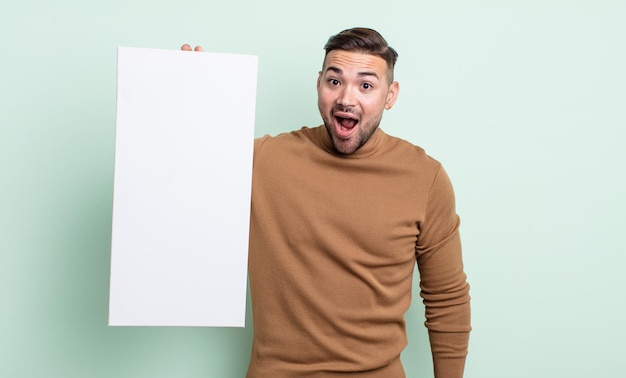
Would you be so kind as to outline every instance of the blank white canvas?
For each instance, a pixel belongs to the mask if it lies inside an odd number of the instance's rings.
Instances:
[[[109,316],[109,326],[245,326],[247,259],[257,70],[257,56],[119,47],[118,54],[117,109]]]

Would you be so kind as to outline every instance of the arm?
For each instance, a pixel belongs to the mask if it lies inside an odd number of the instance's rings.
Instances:
[[[441,167],[430,190],[424,221],[421,226],[416,250],[420,281],[421,293],[426,309],[426,324],[429,334],[436,378],[461,378],[463,374],[469,339],[470,325],[470,305],[469,288],[463,268],[459,230],[459,218],[455,210],[455,202],[453,189],[448,177]]]

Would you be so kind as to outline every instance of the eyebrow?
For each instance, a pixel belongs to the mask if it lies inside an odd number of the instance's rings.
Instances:
[[[370,71],[362,71],[364,72],[359,72],[357,75],[360,77],[368,76],[372,76],[378,79],[380,79],[379,78],[376,72]],[[332,71],[340,75],[343,74],[343,70],[337,67],[334,66],[330,66],[326,68],[326,72],[331,71]]]

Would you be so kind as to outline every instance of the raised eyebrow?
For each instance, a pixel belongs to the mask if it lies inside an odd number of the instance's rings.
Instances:
[[[378,75],[374,72],[365,71],[363,72],[359,72],[358,75],[360,77],[364,77],[369,76],[376,77],[374,78],[379,79]]]
[[[326,72],[331,71],[339,75],[341,75],[343,72],[340,68],[332,66],[330,66],[326,68]]]

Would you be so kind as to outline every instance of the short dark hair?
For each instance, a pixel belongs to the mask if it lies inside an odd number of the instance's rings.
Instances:
[[[387,42],[379,32],[369,28],[358,27],[344,30],[337,34],[330,37],[324,47],[325,51],[325,57],[334,50],[356,51],[377,56],[385,60],[388,66],[389,82],[393,82],[393,73],[398,54]]]

